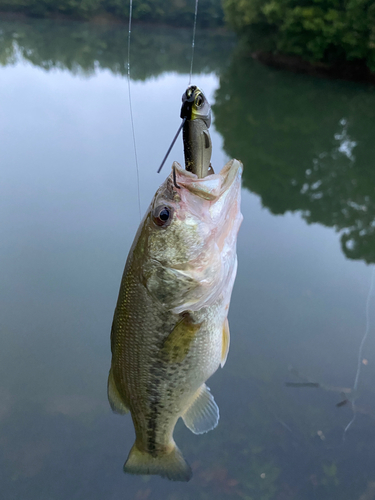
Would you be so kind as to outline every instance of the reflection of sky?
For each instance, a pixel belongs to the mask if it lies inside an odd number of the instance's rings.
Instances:
[[[338,151],[343,154],[349,159],[354,162],[355,158],[353,154],[353,150],[357,144],[357,142],[351,139],[348,133],[348,121],[344,118],[340,120],[340,126],[342,127],[341,131],[335,134],[334,138],[339,142]]]
[[[136,181],[127,98],[126,80],[103,71],[89,78],[81,78],[64,71],[45,72],[26,63],[0,69],[0,159],[1,163],[0,216],[1,287],[0,292],[0,422],[8,422],[1,449],[13,452],[1,461],[15,478],[18,498],[25,478],[39,478],[22,498],[45,499],[47,490],[59,498],[118,498],[122,491],[148,490],[140,478],[124,477],[120,469],[133,440],[131,419],[112,416],[106,401],[106,378],[109,366],[109,332],[124,261],[139,221]],[[223,416],[219,428],[209,435],[193,437],[179,425],[177,433],[181,447],[200,470],[225,460],[214,447],[225,437],[231,445],[229,462],[239,466],[247,460],[230,434],[236,428],[244,428],[246,443],[255,439],[265,419],[281,419],[293,430],[293,415],[284,410],[297,401],[300,408],[315,401],[316,415],[305,414],[304,424],[312,436],[325,424],[326,446],[333,446],[329,430],[341,431],[348,421],[346,410],[334,414],[336,400],[321,400],[319,394],[282,392],[289,363],[332,385],[351,386],[354,380],[357,350],[363,333],[365,304],[369,281],[369,270],[363,263],[345,260],[333,229],[306,224],[297,213],[275,217],[262,207],[256,195],[243,191],[244,222],[239,235],[239,271],[230,312],[232,342],[228,362],[209,382]],[[141,199],[143,211],[168,171],[167,163],[161,175],[155,173],[179,124],[181,96],[189,76],[170,74],[142,83],[131,83],[141,183]],[[184,487],[153,479],[148,483],[154,500],[194,491],[203,479]],[[266,389],[272,410],[258,421],[249,417],[263,402],[251,385],[255,380]],[[369,404],[375,355],[373,341],[364,346],[369,363],[363,370],[363,381]],[[212,127],[213,165],[218,168],[226,161],[221,138]],[[192,81],[202,87],[211,103],[219,80],[214,76],[198,76]],[[183,160],[181,138],[167,161]],[[253,435],[245,435],[250,421]]]
[[[32,158],[28,157],[30,181],[36,177],[35,164],[38,170],[49,168],[43,174],[58,184],[60,176],[74,175],[76,181],[85,179],[89,183],[92,176],[108,176],[111,168],[111,174],[122,175],[122,169],[126,169],[128,181],[135,179],[135,169],[128,166],[134,162],[130,127],[126,80],[107,71],[98,72],[95,77],[85,78],[73,77],[69,72],[53,70],[48,72],[24,64],[4,69],[0,87],[3,99],[1,112],[3,116],[1,135],[6,148],[2,153],[8,165],[20,159],[15,152],[22,156],[23,164],[28,149],[33,149]],[[188,75],[169,74],[145,82],[131,82],[136,137],[142,182],[141,190],[148,193],[160,182],[160,176],[156,176],[156,170],[180,123],[181,96],[188,83]],[[204,90],[209,100],[213,104],[213,94],[217,84],[217,77],[213,75],[197,76],[196,81]],[[212,132],[214,143],[213,164],[222,165],[221,136]],[[181,138],[177,143],[169,160],[183,161],[182,144]],[[20,136],[23,147],[19,148]]]

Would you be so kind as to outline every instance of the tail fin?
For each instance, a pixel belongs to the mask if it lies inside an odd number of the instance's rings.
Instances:
[[[172,451],[163,453],[159,452],[157,456],[153,457],[150,453],[139,450],[135,443],[130,452],[127,460],[124,466],[124,472],[132,474],[151,475],[159,475],[175,481],[189,481],[193,475],[190,467],[183,457],[177,446],[173,443]]]

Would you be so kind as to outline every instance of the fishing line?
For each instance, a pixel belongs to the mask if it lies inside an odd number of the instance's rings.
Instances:
[[[129,106],[131,123],[133,142],[135,161],[136,167],[137,181],[138,203],[140,221],[142,218],[141,206],[140,195],[140,185],[139,170],[137,153],[134,124],[132,106],[131,92],[130,77],[130,55],[131,33],[132,9],[132,0],[130,0],[129,13],[128,41],[127,66],[128,93],[129,99]]]
[[[362,355],[363,347],[368,335],[370,326],[369,312],[370,302],[374,284],[375,266],[373,266],[372,270],[370,286],[367,298],[366,305],[366,323],[365,332],[360,345],[358,356],[358,362],[356,375],[353,390],[357,390],[360,373],[361,368],[362,364]]]
[[[353,388],[353,392],[357,392],[358,385],[362,364],[362,358],[363,348],[369,332],[370,326],[370,301],[372,294],[374,286],[375,264],[372,268],[372,270],[369,290],[367,296],[365,314],[366,315],[365,332],[361,341],[358,353],[357,369],[354,383]],[[353,410],[354,414],[352,420],[348,424],[344,430],[343,441],[345,437],[345,434],[355,420],[356,416],[356,411],[355,400],[353,400],[352,405]]]
[[[198,4],[198,0],[196,0],[195,7],[194,23],[193,28],[192,48],[191,56],[191,60],[190,73],[188,86],[190,86],[191,82],[193,66],[194,52],[195,44],[196,26],[197,18]]]

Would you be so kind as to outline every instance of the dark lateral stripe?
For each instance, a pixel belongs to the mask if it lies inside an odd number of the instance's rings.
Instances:
[[[159,391],[163,366],[160,362],[156,362],[152,367],[151,365],[149,372],[151,376],[150,386],[147,391],[148,393],[150,404],[150,412],[148,417],[147,426],[147,449],[152,456],[156,456],[156,439],[157,421],[159,414],[160,416],[159,409],[161,408]]]

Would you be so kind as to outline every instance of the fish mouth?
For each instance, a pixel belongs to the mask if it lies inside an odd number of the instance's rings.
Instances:
[[[172,172],[171,176],[173,176],[173,169],[175,172],[177,185],[185,188],[194,194],[209,201],[217,199],[233,185],[237,179],[240,181],[243,169],[242,163],[239,160],[233,159],[226,164],[218,174],[212,174],[200,179],[197,175],[182,168],[178,162],[174,162],[172,166]]]

